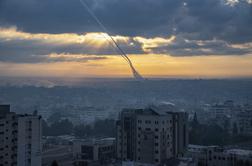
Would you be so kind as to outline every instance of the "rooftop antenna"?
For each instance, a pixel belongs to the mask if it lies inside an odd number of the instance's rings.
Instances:
[[[105,27],[94,13],[89,7],[85,1],[86,0],[80,0],[80,2],[82,5],[88,12],[93,18],[103,31],[107,33],[109,37],[112,42],[113,45],[112,46],[117,48],[117,49],[119,52],[120,56],[122,56],[126,62],[127,62],[130,67],[134,78],[138,80],[142,80],[144,79],[141,75],[135,68],[132,62],[125,52],[123,50],[116,41],[110,34],[106,27]]]

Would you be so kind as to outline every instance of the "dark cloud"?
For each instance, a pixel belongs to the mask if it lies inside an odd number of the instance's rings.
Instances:
[[[231,44],[245,43],[252,42],[252,5],[243,0],[233,6],[225,4],[225,0],[142,0],[138,1],[134,0],[86,0],[88,4],[108,29],[118,35],[130,36],[157,37],[155,36],[166,37],[173,34],[179,36],[174,43],[166,46],[159,46],[150,50],[154,53],[166,53],[177,56],[196,55],[241,55],[251,53],[251,49],[232,48]],[[78,0],[0,0],[0,27],[16,26],[20,30],[32,33],[81,33],[102,31],[99,27],[83,7]],[[77,44],[59,46],[44,44],[37,41],[0,41],[0,61],[8,60],[13,61],[30,61],[30,62],[43,60],[44,57],[33,55],[46,55],[51,53],[90,54],[115,54],[116,52],[110,48],[93,49],[88,46]],[[131,47],[120,43],[127,53],[144,53],[141,43],[132,41],[135,45]],[[205,41],[204,45],[199,45],[196,41]],[[185,42],[186,39],[191,42]]]
[[[229,6],[224,4],[224,1],[220,0],[203,0],[199,2],[199,0],[193,0],[188,2],[188,10],[187,15],[188,15],[194,18],[195,27],[193,32],[197,33],[196,34],[195,39],[205,39],[203,38],[210,39],[217,38],[228,42],[237,43],[241,43],[250,42],[252,39],[252,31],[250,27],[252,26],[252,5],[246,2],[242,1],[234,6]],[[192,32],[187,30],[191,30],[184,25],[182,26],[179,21],[178,25],[181,29],[184,27],[182,31],[188,33]]]
[[[250,30],[252,25],[252,6],[243,0],[239,3],[232,7],[224,4],[224,0],[192,0],[188,1],[184,0],[143,0],[139,1],[131,0],[88,0],[88,4],[107,27],[116,34],[134,36],[140,35],[143,36],[161,36],[173,33],[173,28],[177,26],[177,33],[198,33],[194,38],[209,39],[216,37],[232,42],[244,42],[251,41],[252,35],[252,30]],[[0,7],[0,20],[1,24],[10,25],[15,25],[19,28],[29,32],[44,32],[51,33],[74,32],[81,33],[79,32],[101,31],[94,21],[81,5],[79,0],[27,0],[2,0]]]
[[[177,36],[176,40],[170,44],[166,45],[167,46],[157,47],[152,49],[152,52],[155,53],[169,54],[173,56],[191,56],[212,55],[245,55],[251,53],[252,53],[252,48],[247,48],[249,47],[243,48],[235,47],[222,40],[216,40],[218,39],[210,40],[186,40],[182,37],[181,36]]]
[[[107,42],[102,36],[100,36],[104,43],[95,43],[99,41],[88,39],[91,37],[84,37],[85,42],[80,43],[72,41],[82,36],[75,37],[74,33],[60,39],[64,41],[62,42],[56,38],[60,36],[47,34],[41,34],[42,36],[34,34],[20,32],[21,36],[18,37],[18,33],[14,38],[2,37],[1,38],[1,34],[7,29],[0,29],[0,57],[0,61],[4,62],[27,63],[53,62],[64,61],[81,61],[105,59],[103,55],[118,55],[118,50]],[[131,39],[128,42],[118,41],[118,43],[121,47],[128,54],[137,54],[144,53],[141,47],[140,43],[135,42]],[[61,57],[51,58],[47,56],[51,54],[58,54],[69,55],[66,57]],[[77,58],[73,55],[79,55],[84,57],[82,58]],[[130,45],[133,41],[135,45]],[[65,41],[70,38],[70,41]],[[30,38],[26,38],[27,35]],[[92,58],[89,56],[92,55]],[[87,55],[87,57],[84,56]]]
[[[53,62],[58,62],[71,61],[82,62],[92,60],[97,60],[104,59],[104,55],[115,55],[119,53],[115,48],[110,45],[99,45],[99,41],[92,40],[81,43],[71,41],[77,40],[76,35],[67,35],[60,39],[64,41],[63,43],[58,39],[59,35],[54,35],[44,34],[41,36],[37,34],[33,34],[20,32],[19,37],[18,34],[13,38],[4,37],[0,38],[0,61],[3,62],[28,63]],[[124,42],[119,40],[118,43],[127,54],[143,54],[147,53],[162,54],[168,54],[174,56],[216,55],[244,55],[252,52],[252,48],[247,47],[235,47],[222,40],[192,40],[184,39],[182,35],[177,35],[176,39],[171,41],[171,38],[163,38],[159,39],[155,38],[143,38],[139,39],[138,37],[129,38]],[[87,40],[89,36],[81,36]],[[50,57],[51,54],[59,55],[58,56]]]

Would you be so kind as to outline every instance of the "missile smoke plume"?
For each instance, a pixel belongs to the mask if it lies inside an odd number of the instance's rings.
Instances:
[[[134,78],[139,80],[143,78],[135,68],[132,62],[125,52],[122,49],[113,37],[112,37],[107,29],[97,17],[94,13],[84,1],[85,0],[80,0],[80,2],[82,5],[88,12],[93,18],[103,31],[107,33],[111,41],[113,42],[112,45],[114,47],[119,51],[120,57],[121,55],[128,64],[131,69],[132,73]],[[106,38],[108,37],[104,36],[108,41],[111,45],[111,42]]]

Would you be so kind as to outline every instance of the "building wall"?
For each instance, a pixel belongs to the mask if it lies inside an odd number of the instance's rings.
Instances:
[[[173,157],[173,152],[172,154],[173,149],[172,144],[173,144],[172,139],[173,135],[172,118],[171,116],[161,117],[163,116],[138,115],[140,116],[137,116],[137,129],[136,127],[137,133],[136,131],[137,135],[136,139],[137,143],[136,162],[137,161],[145,163],[159,163],[163,160]]]
[[[0,165],[10,165],[14,164],[14,166],[17,162],[17,157],[16,159],[17,153],[16,151],[17,147],[17,121],[16,116],[15,114],[10,112],[9,108],[1,106],[2,107],[2,111],[0,108],[0,112],[3,114],[0,114]]]
[[[18,145],[17,152],[18,166],[25,166],[32,165],[30,166],[37,165],[41,165],[41,156],[42,152],[41,145],[41,121],[40,117],[36,116],[20,116],[18,119]]]
[[[189,156],[193,158],[197,165],[202,166],[245,166],[249,165],[248,166],[252,165],[252,160],[251,155],[252,157],[252,151],[236,149],[231,149],[231,150],[220,148],[222,147],[214,146],[198,146],[200,147],[194,146],[197,148],[190,148],[189,146],[188,152]]]
[[[0,165],[10,165],[27,166],[32,165],[40,166],[41,164],[41,121],[39,116],[34,115],[18,115],[10,111],[8,106],[8,110],[3,111],[3,108],[7,109],[0,104]]]
[[[74,161],[75,165],[97,165],[95,164],[102,165],[112,161],[111,160],[115,158],[115,140],[114,138],[112,139],[92,140],[75,141],[73,145],[73,151]]]
[[[151,109],[143,110],[133,110],[123,110],[121,114],[117,123],[117,159],[125,161],[134,161],[142,163],[146,163],[159,164],[168,159],[176,157],[184,153],[188,142],[187,125],[187,114],[183,112],[179,113],[177,112],[173,112],[162,114],[160,114]]]

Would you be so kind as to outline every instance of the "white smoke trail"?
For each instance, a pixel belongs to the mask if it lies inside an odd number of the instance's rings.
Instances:
[[[113,43],[112,42],[112,46],[117,48],[119,51],[119,53],[129,65],[131,69],[132,73],[134,77],[134,78],[139,79],[143,79],[143,77],[138,73],[130,59],[127,55],[121,48],[113,37],[112,37],[107,29],[96,16],[86,3],[85,4],[84,0],[80,0],[80,2],[82,5],[94,19],[103,31],[106,32]],[[104,37],[107,39],[107,38],[105,35]],[[109,42],[111,45],[110,41]]]

